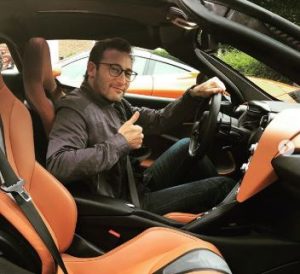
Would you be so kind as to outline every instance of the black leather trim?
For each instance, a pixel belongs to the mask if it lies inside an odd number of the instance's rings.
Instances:
[[[224,274],[232,274],[231,270],[223,258],[217,254],[208,249],[195,249],[187,252],[182,255],[171,262],[154,273],[152,274],[181,274],[196,271],[203,271],[212,270],[217,271]]]

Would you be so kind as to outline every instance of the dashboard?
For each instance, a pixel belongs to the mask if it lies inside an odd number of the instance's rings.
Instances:
[[[237,201],[242,203],[277,180],[278,176],[273,166],[272,162],[278,157],[287,157],[296,154],[300,149],[300,123],[295,122],[300,118],[300,107],[296,104],[283,104],[279,102],[255,101],[251,101],[246,105],[242,105],[237,108],[237,111],[242,113],[237,120],[237,127],[240,132],[247,132],[249,153],[247,161],[241,165],[241,170],[244,174],[241,181],[239,190],[237,194]]]

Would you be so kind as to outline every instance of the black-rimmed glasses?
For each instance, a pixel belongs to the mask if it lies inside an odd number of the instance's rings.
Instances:
[[[124,69],[118,64],[114,64],[108,63],[100,62],[97,64],[101,64],[108,65],[109,67],[109,74],[113,77],[118,77],[124,72],[125,77],[127,81],[131,81],[130,82],[134,80],[138,73],[135,72],[130,69]]]

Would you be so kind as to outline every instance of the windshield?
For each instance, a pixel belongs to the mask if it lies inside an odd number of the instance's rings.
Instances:
[[[218,34],[219,40],[215,40],[211,35],[204,36],[201,29],[197,38],[201,49],[207,52],[214,51],[213,55],[231,67],[266,94],[271,98],[290,103],[300,102],[300,89],[299,82],[295,84],[295,77],[290,78],[288,68],[289,63],[280,65],[284,57],[278,54],[279,50],[276,54],[269,50],[263,50],[264,40],[272,39],[271,43],[279,45],[281,44],[287,48],[298,51],[300,50],[299,34],[299,30],[296,25],[300,26],[300,1],[290,0],[285,1],[269,0],[251,0],[249,1],[283,17],[282,18],[263,10],[253,6],[245,1],[246,6],[241,5],[240,1],[230,1],[231,6],[226,6],[227,2],[224,1],[224,5],[218,2],[210,1],[206,1],[206,8],[214,14],[229,21],[236,23],[247,29],[256,31],[257,35],[255,38],[260,42],[254,41],[253,36],[249,36],[247,41],[241,42],[231,39],[237,45],[232,47],[232,44],[217,42],[221,40],[227,40],[227,37],[222,37],[222,34]],[[290,20],[293,24],[283,19]],[[238,37],[238,34],[230,34]],[[292,73],[295,75],[295,68]],[[280,68],[278,70],[273,67]],[[246,42],[250,45],[245,45]],[[298,33],[294,33],[298,30]]]

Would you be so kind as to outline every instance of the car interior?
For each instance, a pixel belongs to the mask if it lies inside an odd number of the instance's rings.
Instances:
[[[300,50],[300,27],[250,2],[242,0],[211,0],[205,1],[195,0],[119,1],[93,1],[71,0],[63,2],[57,0],[47,4],[32,0],[26,0],[24,10],[18,10],[15,3],[0,1],[0,43],[5,43],[8,47],[17,69],[15,73],[2,72],[0,78],[1,148],[17,177],[25,181],[25,186],[55,242],[69,273],[239,273],[243,274],[264,273],[272,274],[299,273],[300,267],[300,206],[299,201],[300,125],[294,121],[300,116],[299,104],[282,102],[267,94],[238,72],[213,55],[218,43],[228,44],[249,54],[299,85]],[[60,83],[53,75],[47,39],[100,39],[121,35],[134,45],[148,48],[163,47],[186,63],[199,69],[197,84],[217,75],[226,85],[228,94],[207,100],[193,121],[188,121],[159,136],[146,136],[143,148],[136,157],[140,162],[140,169],[146,168],[164,151],[180,138],[191,137],[190,150],[198,157],[209,154],[220,175],[234,178],[237,183],[224,201],[207,211],[194,214],[187,212],[171,212],[163,216],[139,208],[126,201],[95,195],[82,188],[67,188],[45,169],[45,164],[48,136],[55,117],[55,103],[73,89]],[[60,266],[57,270],[48,249],[10,194],[5,192],[3,164],[0,160],[1,173],[0,210],[0,267],[7,273],[65,273]],[[132,105],[161,109],[174,99],[126,94],[126,98]]]

